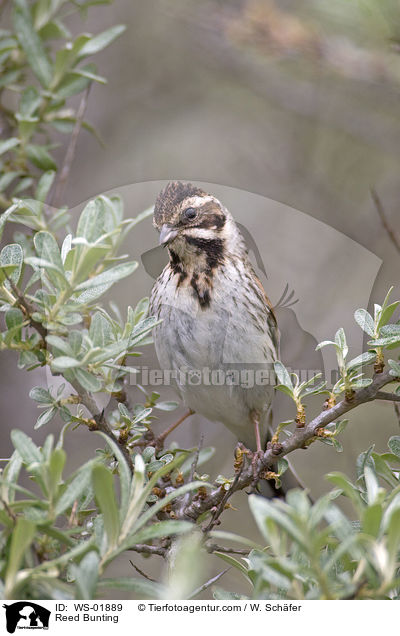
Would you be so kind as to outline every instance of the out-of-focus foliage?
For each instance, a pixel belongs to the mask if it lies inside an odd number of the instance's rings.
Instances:
[[[77,12],[84,14],[91,5],[110,4],[110,0],[71,2],[67,0],[38,0],[34,2],[27,0],[12,0],[12,29],[0,29],[0,115],[3,140],[0,144],[0,203],[3,208],[9,205],[11,198],[23,193],[43,202],[47,197],[57,167],[52,151],[55,146],[52,140],[52,130],[70,135],[75,125],[78,117],[78,109],[70,104],[70,98],[86,91],[92,82],[106,83],[106,79],[98,75],[95,64],[89,59],[107,46],[124,31],[124,27],[118,24],[101,33],[94,35],[83,33],[74,38],[66,25],[71,14]],[[94,131],[88,123],[82,122],[83,127]],[[38,184],[37,179],[44,173],[43,180]]]
[[[325,476],[337,488],[311,504],[306,492],[296,489],[289,492],[285,500],[268,500],[255,496],[250,497],[249,504],[266,547],[253,549],[246,558],[239,559],[223,554],[218,555],[241,572],[252,588],[250,598],[309,599],[400,599],[400,436],[389,439],[389,453],[377,454],[372,447],[360,455],[357,461],[357,479],[355,483],[341,473],[332,473]],[[341,494],[350,500],[353,508],[353,514],[347,517],[334,502]],[[215,599],[237,598],[236,594],[217,588],[214,593]]]

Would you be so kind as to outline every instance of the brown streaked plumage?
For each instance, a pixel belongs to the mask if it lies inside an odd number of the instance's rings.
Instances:
[[[245,243],[230,213],[220,201],[200,188],[189,183],[171,182],[160,193],[156,200],[153,223],[160,233],[160,243],[167,247],[171,259],[154,285],[151,296],[151,312],[163,321],[154,331],[156,349],[160,363],[163,368],[177,371],[185,367],[196,373],[207,367],[224,372],[258,370],[270,370],[271,384],[249,388],[233,386],[226,382],[223,386],[176,384],[177,391],[187,406],[213,420],[222,422],[236,434],[238,438],[250,448],[260,450],[258,439],[258,426],[263,430],[261,436],[264,444],[267,437],[267,423],[273,391],[273,364],[278,356],[279,333],[271,305],[249,259]]]

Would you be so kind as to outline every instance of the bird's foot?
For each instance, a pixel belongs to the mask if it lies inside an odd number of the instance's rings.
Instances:
[[[252,457],[251,459],[253,475],[252,487],[255,487],[260,478],[261,463],[264,453],[261,449],[252,453]]]

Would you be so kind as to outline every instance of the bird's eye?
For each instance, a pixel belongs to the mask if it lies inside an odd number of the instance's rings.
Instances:
[[[196,217],[197,213],[197,211],[196,209],[192,207],[189,207],[184,210],[184,218],[187,220],[192,220]]]

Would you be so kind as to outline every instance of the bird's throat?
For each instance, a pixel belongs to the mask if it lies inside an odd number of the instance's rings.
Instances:
[[[191,287],[194,296],[203,310],[209,307],[211,302],[213,283],[219,267],[223,266],[224,258],[224,242],[222,238],[205,239],[187,235],[179,245],[169,247],[170,267],[176,278],[176,282],[177,288],[187,285]]]

